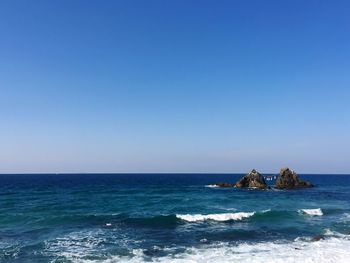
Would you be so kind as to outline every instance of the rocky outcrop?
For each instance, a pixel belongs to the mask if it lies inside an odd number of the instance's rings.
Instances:
[[[317,235],[313,237],[311,241],[315,241],[313,242],[323,240],[326,238],[322,235]]]
[[[275,188],[280,189],[288,189],[303,188],[307,188],[315,186],[309,182],[301,180],[296,172],[288,168],[282,168],[278,177],[276,181]]]
[[[220,183],[213,184],[217,187],[221,187],[225,188],[229,187],[233,187],[236,185],[232,183],[222,182],[218,182]]]
[[[238,188],[253,188],[266,189],[270,187],[266,184],[264,177],[258,172],[254,169],[252,171],[240,179],[235,185]]]

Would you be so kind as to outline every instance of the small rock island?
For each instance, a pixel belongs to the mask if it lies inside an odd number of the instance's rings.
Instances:
[[[254,168],[251,172],[244,176],[238,181],[235,183],[222,182],[214,184],[217,187],[221,187],[225,188],[229,187],[244,188],[269,189],[271,188],[266,182],[264,176],[257,171]],[[279,189],[288,189],[308,188],[315,186],[311,183],[306,181],[301,180],[296,172],[288,168],[282,168],[276,180],[274,188]]]
[[[278,177],[276,181],[275,188],[280,189],[286,189],[305,188],[309,188],[315,186],[309,182],[301,180],[296,172],[288,168],[282,168]]]
[[[259,173],[259,172],[254,169],[252,171],[245,176],[240,179],[235,185],[238,188],[251,188],[266,189],[270,187],[266,184],[264,177]]]

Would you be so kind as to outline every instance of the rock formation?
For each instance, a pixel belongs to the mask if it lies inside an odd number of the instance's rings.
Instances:
[[[326,238],[322,235],[317,235],[313,237],[311,241],[318,241],[323,240]]]
[[[301,180],[296,172],[288,168],[282,168],[278,177],[276,181],[275,188],[280,189],[286,189],[303,188],[307,188],[315,186],[309,182]]]
[[[232,183],[223,182],[219,182],[221,183],[216,183],[215,186],[220,187],[233,187],[236,185]]]
[[[238,188],[247,188],[245,187],[253,188],[266,189],[270,187],[266,184],[264,177],[258,172],[254,169],[252,171],[240,179],[235,185]]]

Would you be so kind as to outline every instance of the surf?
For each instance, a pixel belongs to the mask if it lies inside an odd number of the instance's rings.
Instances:
[[[239,220],[253,216],[256,212],[239,212],[235,213],[231,213],[213,214],[209,214],[205,215],[201,214],[177,214],[176,217],[185,221],[191,222],[204,221],[208,220],[219,221]]]

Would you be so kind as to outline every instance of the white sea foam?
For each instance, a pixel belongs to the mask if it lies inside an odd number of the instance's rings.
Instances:
[[[148,258],[142,249],[135,249],[132,251],[133,257],[125,257],[115,256],[103,261],[82,260],[77,262],[98,262],[109,263],[116,262],[120,263],[129,262],[133,263],[138,262],[156,262],[161,263],[165,262],[176,263],[192,263],[199,262],[203,263],[216,262],[220,262],[224,263],[228,262],[257,263],[305,263],[342,263],[349,262],[350,254],[350,240],[346,238],[336,238],[332,237],[327,239],[314,242],[297,241],[285,243],[264,242],[248,244],[249,243],[242,243],[238,245],[230,245],[226,243],[220,243],[213,245],[204,245],[199,248],[188,248],[185,252],[162,257],[158,257]]]
[[[208,184],[210,185],[205,185],[205,187],[214,188],[218,188],[219,186],[215,184]]]
[[[185,221],[192,222],[209,220],[220,221],[237,220],[241,220],[252,216],[256,213],[254,212],[239,212],[235,213],[231,213],[213,214],[204,215],[200,214],[177,214],[176,217],[181,219]]]
[[[313,216],[322,216],[323,214],[323,210],[322,212],[321,208],[316,208],[318,209],[302,209],[297,211],[300,213],[307,214]]]
[[[330,230],[331,229],[326,229],[324,235],[327,236],[342,238],[346,239],[347,237],[350,241],[350,237],[347,235],[334,231]]]
[[[348,213],[344,213],[342,217],[341,216],[341,220],[345,222],[350,221],[350,214]]]
[[[95,248],[104,242],[106,242],[106,239],[102,230],[97,231],[92,231],[74,232],[64,236],[51,240],[45,241],[45,249],[43,254],[47,256],[52,256],[52,254],[56,255],[57,257],[64,258],[68,261],[77,262],[83,262],[83,259],[87,256],[94,255],[92,254],[96,253]]]
[[[332,230],[325,230],[326,239],[313,242],[307,241],[312,239],[299,239],[289,242],[268,242],[248,243],[232,244],[220,242],[221,243],[205,244],[211,240],[201,239],[201,246],[187,248],[182,253],[177,253],[177,247],[154,247],[154,249],[163,250],[167,256],[155,257],[149,255],[146,250],[140,249],[131,249],[129,256],[105,255],[99,259],[91,259],[98,256],[101,251],[100,245],[108,241],[101,237],[105,232],[88,232],[74,233],[57,239],[52,243],[50,242],[46,244],[46,254],[57,258],[62,261],[66,261],[86,263],[123,263],[128,262],[133,263],[137,262],[180,263],[192,263],[199,262],[203,263],[216,262],[269,263],[337,263],[342,263],[349,262],[350,254],[350,236],[331,231]],[[130,243],[126,242],[122,247],[128,247]]]
[[[237,211],[237,209],[235,208],[225,208],[223,207],[224,210],[231,211]]]

